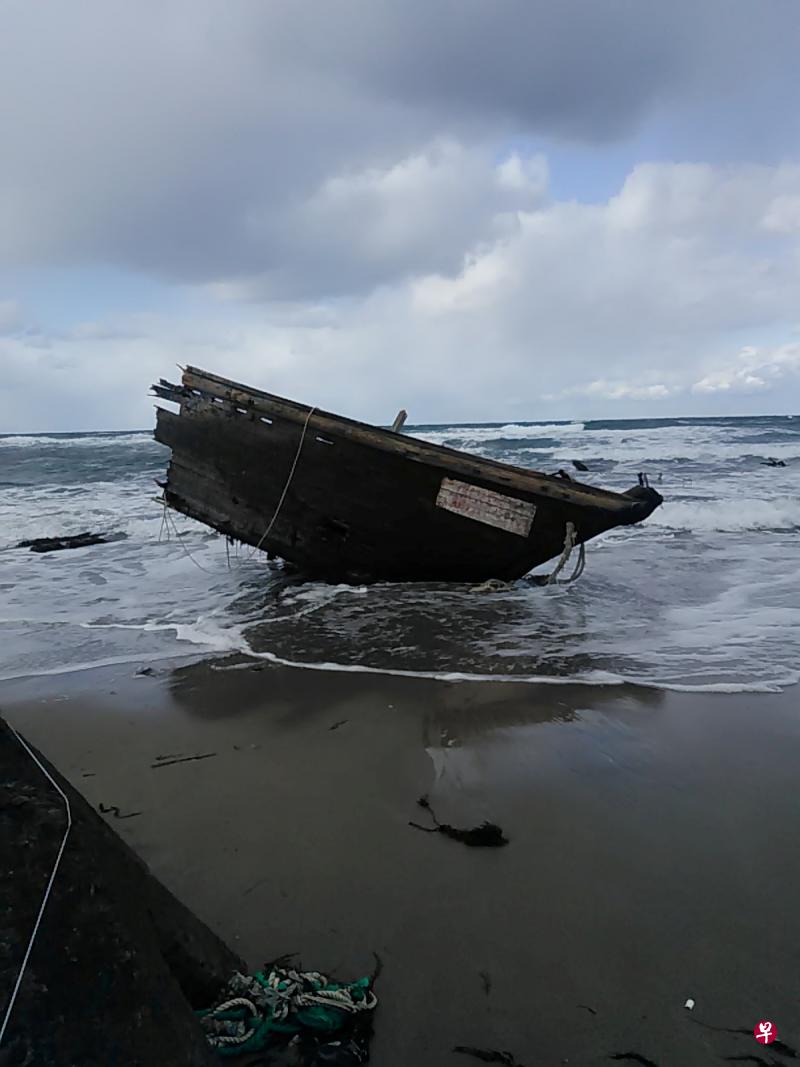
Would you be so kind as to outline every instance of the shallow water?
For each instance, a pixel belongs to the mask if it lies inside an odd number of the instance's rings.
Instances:
[[[146,433],[0,436],[0,679],[104,663],[144,663],[189,653],[247,652],[290,663],[347,669],[615,684],[630,680],[651,686],[731,691],[781,688],[798,681],[800,659],[800,417],[416,427],[409,431],[427,439],[551,473],[579,458],[592,468],[583,480],[624,490],[646,469],[666,502],[642,527],[616,530],[589,544],[586,575],[575,585],[544,588],[523,580],[500,592],[477,593],[460,586],[409,584],[353,587],[301,582],[247,547],[229,553],[223,537],[174,513],[165,514],[155,499],[169,453]],[[126,541],[41,556],[11,547],[21,538],[80,532],[87,529],[125,532]],[[766,468],[762,461],[770,455],[788,462],[785,468]]]

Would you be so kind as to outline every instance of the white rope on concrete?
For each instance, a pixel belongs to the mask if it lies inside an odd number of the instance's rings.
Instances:
[[[11,731],[25,750],[63,799],[67,819],[65,831],[41,903],[22,963],[0,1029],[0,1047],[2,1044],[29,959],[56,876],[72,825],[72,816],[70,803],[67,796],[20,734],[11,726]]]

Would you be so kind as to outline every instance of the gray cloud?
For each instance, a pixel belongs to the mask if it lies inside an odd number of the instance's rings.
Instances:
[[[146,425],[150,416],[145,386],[179,362],[204,366],[283,394],[369,420],[388,420],[402,403],[418,421],[593,417],[699,413],[711,410],[788,411],[800,401],[800,351],[797,294],[800,289],[800,167],[644,164],[633,169],[617,194],[601,204],[557,200],[540,187],[542,168],[496,164],[450,147],[451,155],[488,203],[500,195],[499,218],[507,218],[502,196],[515,189],[530,203],[473,250],[458,270],[414,274],[361,296],[325,302],[240,303],[231,315],[219,301],[192,317],[137,315],[86,324],[59,334],[0,338],[6,389],[0,397],[0,426],[42,428],[42,412],[80,425]],[[363,187],[357,182],[337,191],[362,205]],[[426,190],[437,168],[412,168]],[[391,187],[402,203],[409,194],[406,179]],[[370,205],[376,185],[371,175],[366,185]]]
[[[0,427],[146,426],[151,417],[145,386],[179,360],[202,365],[360,417],[389,419],[402,402],[420,419],[562,417],[708,410],[724,404],[743,410],[782,409],[799,398],[797,293],[800,289],[800,102],[795,71],[800,22],[790,0],[681,0],[659,5],[626,0],[439,0],[329,0],[312,8],[289,2],[76,0],[44,9],[28,0],[8,0],[0,43],[0,269],[88,267],[87,279],[107,266],[190,289],[191,312],[89,315],[79,327],[49,327],[29,293],[0,292]],[[574,203],[548,179],[548,158],[566,144],[590,161],[584,187],[592,192],[591,161],[618,149],[637,161],[612,194]]]
[[[109,263],[185,283],[253,279],[252,293],[320,297],[362,290],[410,272],[452,268],[485,232],[495,205],[478,205],[454,183],[437,233],[378,249],[365,232],[381,212],[363,187],[364,175],[387,172],[449,140],[484,153],[499,152],[516,139],[550,137],[595,144],[634,134],[647,117],[663,113],[666,101],[702,121],[729,97],[739,102],[725,128],[707,122],[706,137],[726,135],[737,152],[751,130],[798,130],[797,108],[786,107],[798,21],[791,4],[767,0],[757,10],[740,1],[652,5],[620,0],[532,0],[525,4],[471,0],[380,2],[332,0],[317,6],[177,0],[163,5],[131,4],[124,0],[83,0],[49,7],[45,19],[38,5],[18,0],[7,5],[0,51],[3,163],[0,179],[0,264]],[[355,192],[337,205],[330,200],[331,184],[361,174],[363,216]],[[426,213],[413,217],[408,203],[410,230]]]

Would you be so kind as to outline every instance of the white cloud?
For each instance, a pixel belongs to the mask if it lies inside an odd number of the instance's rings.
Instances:
[[[10,0],[0,44],[0,97],[14,103],[0,114],[0,281],[10,302],[0,308],[0,428],[141,425],[151,421],[145,386],[179,361],[190,361],[364,418],[389,418],[401,403],[420,419],[552,417],[694,410],[726,401],[783,409],[800,401],[795,345],[800,285],[800,168],[785,149],[800,143],[795,15],[782,0],[763,0],[756,20],[746,0],[639,5],[617,0],[530,0],[525,4],[471,0],[378,4],[357,0],[326,0],[310,19],[301,4],[180,0],[149,6],[118,0],[78,0],[40,12],[36,4]],[[101,314],[102,284],[79,293],[87,320],[77,326],[69,297],[33,292],[35,272],[78,267],[86,275],[144,278],[148,295],[116,303],[143,314]],[[663,160],[635,164],[610,198],[593,184],[593,163],[637,157],[644,142]],[[548,176],[548,151],[554,168],[581,152],[585,170]],[[148,313],[179,292],[174,315]],[[29,279],[23,292],[6,285],[14,277]]]
[[[764,225],[767,230],[786,234],[800,233],[800,195],[777,195],[769,205],[764,217]]]
[[[559,396],[577,396],[596,397],[606,400],[616,401],[623,400],[662,400],[681,392],[680,387],[666,385],[660,382],[649,384],[634,381],[597,379],[585,385],[573,387],[563,391]]]
[[[770,389],[778,383],[795,377],[800,378],[800,343],[794,342],[768,349],[746,346],[738,354],[737,358],[726,365],[710,373],[692,385],[692,392],[703,394],[725,392],[750,393]]]
[[[483,144],[468,146],[450,139],[437,141],[409,155],[377,166],[343,171],[326,178],[306,195],[293,198],[281,213],[271,206],[249,216],[248,231],[253,242],[269,248],[274,265],[266,272],[250,272],[240,277],[213,283],[216,293],[250,299],[292,298],[360,292],[411,276],[434,271],[453,273],[459,269],[466,250],[492,242],[518,226],[518,213],[538,207],[547,192],[547,164],[541,155],[523,159],[515,153],[496,164],[493,152]]]
[[[0,98],[9,102],[0,115],[0,266],[100,263],[185,283],[231,282],[261,276],[284,285],[283,295],[324,298],[347,283],[362,293],[372,263],[380,283],[433,250],[435,230],[441,230],[440,259],[427,269],[448,271],[454,242],[450,226],[470,226],[473,204],[456,181],[438,201],[443,215],[426,216],[431,187],[453,172],[454,158],[432,161],[425,146],[440,141],[466,144],[464,187],[478,191],[470,172],[472,153],[549,139],[598,146],[634,136],[653,116],[665,122],[679,157],[714,143],[719,154],[735,159],[763,144],[772,156],[797,142],[800,126],[796,79],[797,20],[791,3],[761,0],[756,19],[747,0],[674,0],[669,4],[632,4],[619,0],[531,0],[523,4],[474,0],[408,0],[390,5],[358,0],[327,0],[310,14],[302,4],[179,0],[143,5],[124,0],[81,0],[49,5],[45,19],[38,3],[8,0],[0,42]],[[511,156],[488,183],[520,197],[539,185],[538,165]],[[684,171],[671,204],[655,196],[668,218],[683,210],[712,187],[721,193],[717,178],[701,171]],[[652,175],[623,193],[620,215],[647,211]],[[359,264],[338,262],[343,225],[359,247]],[[407,220],[386,213],[386,202],[407,206]]]
[[[440,155],[415,157],[334,187],[336,195],[388,221],[411,196],[414,215],[430,218],[427,201],[446,213],[441,171],[457,164],[472,173],[466,189],[480,188],[484,210],[477,226],[464,228],[460,263],[450,271],[426,272],[425,226],[396,239],[414,250],[403,273],[361,295],[329,300],[229,304],[241,291],[226,290],[227,303],[207,299],[204,314],[185,319],[151,315],[88,323],[60,335],[26,333],[0,339],[0,355],[7,387],[0,422],[14,429],[37,428],[68,417],[73,425],[146,425],[151,419],[145,394],[147,385],[178,362],[189,362],[356,417],[385,422],[401,404],[418,420],[635,416],[643,411],[679,414],[715,409],[716,398],[734,397],[749,410],[786,411],[800,406],[800,362],[796,295],[800,288],[800,236],[764,229],[763,220],[779,197],[800,195],[800,169],[783,167],[697,168],[665,164],[635,167],[616,196],[593,206],[556,199],[537,182],[521,191],[527,206],[509,212],[507,203],[490,195],[509,165],[450,145]],[[380,255],[398,246],[384,235]]]

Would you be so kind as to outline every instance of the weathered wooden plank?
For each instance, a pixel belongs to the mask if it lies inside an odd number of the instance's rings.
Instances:
[[[310,431],[352,440],[417,461],[469,476],[482,478],[525,494],[533,493],[558,500],[623,512],[631,506],[622,495],[577,482],[566,482],[557,477],[483,458],[479,459],[466,453],[358,422],[315,409],[308,423]],[[189,392],[218,398],[244,411],[280,416],[288,420],[305,424],[310,408],[260,390],[250,388],[188,366],[183,375],[183,385]]]
[[[519,500],[497,492],[445,477],[442,481],[436,501],[436,506],[523,537],[527,537],[530,532],[537,506],[532,502]]]

